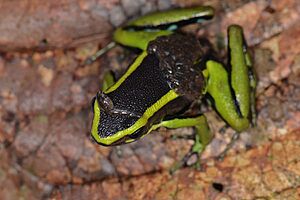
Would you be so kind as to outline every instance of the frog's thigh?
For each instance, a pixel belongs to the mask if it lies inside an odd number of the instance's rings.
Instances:
[[[162,122],[158,124],[153,126],[152,130],[161,127],[172,128],[193,127],[194,127],[196,132],[195,137],[195,143],[193,146],[192,151],[197,153],[202,152],[205,148],[207,144],[211,141],[213,135],[212,134],[209,129],[206,118],[203,114],[200,116],[188,118],[177,118],[170,120],[162,121]]]
[[[240,26],[236,25],[231,25],[228,29],[228,40],[230,57],[231,75],[231,85],[235,94],[239,107],[242,116],[246,119],[249,115],[250,109],[250,101],[251,89],[255,87],[254,79],[250,72],[252,72],[252,65],[249,53],[247,50],[247,48],[243,34],[243,30]]]
[[[231,79],[231,83],[237,97],[237,100],[239,104],[241,113],[245,118],[249,116],[249,111],[251,114],[252,124],[255,124],[256,117],[255,106],[255,90],[257,83],[250,54],[247,48],[247,45],[244,38],[243,31],[242,27],[235,25],[231,25],[228,29],[228,35],[230,55],[231,58],[230,63],[232,70]]]
[[[240,132],[248,128],[249,122],[247,118],[241,117],[235,104],[235,101],[232,94],[227,72],[222,65],[222,64],[215,61],[210,60],[206,63],[208,74],[207,92],[211,95],[214,101],[215,106],[218,112],[226,121],[231,127]]]
[[[157,30],[148,32],[146,31],[130,31],[120,28],[118,28],[114,33],[113,37],[116,42],[123,45],[135,48],[140,48],[138,49],[146,50],[149,42],[155,39],[160,36],[163,36],[172,34],[174,32],[167,30]]]

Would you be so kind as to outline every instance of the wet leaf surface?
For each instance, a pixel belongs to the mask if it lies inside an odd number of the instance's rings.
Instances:
[[[281,1],[245,1],[237,0],[215,1],[145,1],[110,1],[52,1],[46,4],[35,1],[30,5],[24,1],[9,1],[0,3],[1,16],[0,31],[0,48],[3,52],[0,57],[0,199],[203,199],[300,199],[300,35],[300,2],[295,0]],[[257,126],[244,132],[223,160],[215,159],[229,142],[234,132],[230,128],[224,129],[224,123],[212,109],[207,109],[207,117],[211,128],[215,135],[214,139],[202,155],[201,169],[185,168],[170,176],[169,169],[189,151],[193,141],[175,138],[180,135],[190,135],[193,131],[188,128],[174,130],[160,129],[137,142],[119,147],[103,147],[93,143],[89,137],[91,120],[90,103],[92,98],[101,85],[103,73],[112,68],[119,76],[135,56],[126,50],[115,48],[93,64],[82,66],[83,61],[109,40],[113,25],[121,24],[127,19],[150,11],[168,9],[171,6],[188,6],[204,4],[215,6],[216,16],[211,22],[186,28],[200,37],[207,37],[220,53],[220,58],[226,58],[225,48],[226,28],[229,24],[236,23],[243,26],[248,43],[253,53],[255,64],[255,69],[259,79],[257,91]],[[48,45],[41,46],[48,51],[34,51],[46,37]],[[90,44],[86,41],[97,41]],[[27,51],[15,51],[22,49]]]

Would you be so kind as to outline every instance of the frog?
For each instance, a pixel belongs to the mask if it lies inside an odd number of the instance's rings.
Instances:
[[[190,151],[184,158],[189,158],[194,154],[199,155],[211,141],[213,137],[204,113],[190,114],[186,112],[194,103],[208,98],[218,115],[232,128],[238,133],[245,131],[255,122],[255,95],[256,81],[252,62],[249,50],[247,46],[242,27],[234,24],[228,27],[228,50],[229,60],[226,66],[217,58],[215,51],[209,43],[203,42],[194,35],[178,31],[182,27],[190,24],[199,23],[212,19],[214,15],[214,9],[209,6],[198,6],[189,8],[177,8],[161,12],[150,13],[135,19],[116,29],[113,34],[114,43],[127,47],[140,49],[140,53],[129,66],[127,70],[118,80],[114,80],[112,73],[107,73],[104,78],[103,88],[97,92],[92,101],[93,118],[92,122],[91,135],[94,141],[100,145],[109,146],[127,144],[138,140],[161,127],[169,129],[192,127],[194,131],[194,143]]]

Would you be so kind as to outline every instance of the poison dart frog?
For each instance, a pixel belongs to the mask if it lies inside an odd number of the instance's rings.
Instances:
[[[242,28],[237,25],[228,26],[228,49],[229,59],[228,68],[224,68],[223,64],[215,59],[211,46],[206,43],[202,43],[195,36],[176,31],[180,27],[194,23],[198,23],[212,18],[214,14],[213,8],[208,6],[200,6],[192,8],[182,8],[148,14],[138,18],[115,30],[113,37],[115,42],[122,45],[140,49],[141,51],[119,80],[115,82],[110,74],[104,78],[104,87],[96,95],[92,104],[94,114],[91,133],[93,139],[99,144],[109,146],[133,142],[143,137],[152,131],[161,127],[171,128],[194,127],[195,133],[195,143],[191,151],[197,153],[202,152],[212,137],[205,116],[201,113],[195,116],[188,116],[184,113],[195,101],[209,96],[215,109],[228,125],[238,132],[242,132],[248,128],[255,117],[254,104],[254,94],[256,83],[250,56],[243,34]]]

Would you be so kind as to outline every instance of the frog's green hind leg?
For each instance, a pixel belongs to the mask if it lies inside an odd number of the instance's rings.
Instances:
[[[231,25],[228,29],[228,47],[230,57],[231,75],[231,83],[239,109],[240,113],[241,113],[242,117],[250,119],[252,122],[252,124],[255,124],[256,117],[255,106],[255,100],[256,78],[253,70],[253,66],[250,54],[243,34],[243,30],[240,26],[236,25]]]
[[[247,129],[250,123],[250,118],[254,123],[255,119],[255,93],[256,81],[254,75],[250,56],[243,36],[242,27],[235,25],[229,26],[228,32],[230,63],[230,76],[227,70],[219,63],[211,60],[207,62],[207,72],[206,74],[208,82],[207,91],[213,98],[216,109],[222,117],[231,127],[237,131],[233,138],[238,138],[236,134]],[[227,151],[234,141],[233,139],[232,141],[224,151],[222,155]]]
[[[234,100],[229,82],[228,72],[225,69],[220,63],[213,61],[207,61],[207,69],[209,73],[208,78],[208,83],[207,91],[212,97],[214,101],[214,105],[219,113],[222,117],[232,128],[236,130],[236,132],[232,138],[238,138],[238,134],[249,127],[249,122],[248,118],[241,117],[239,112],[236,107],[235,100]],[[219,155],[219,159],[222,159],[226,153],[231,147],[236,140],[231,139],[230,143],[226,147],[224,151]]]
[[[169,35],[173,33],[172,31],[164,30],[148,32],[144,31],[131,31],[125,30],[122,28],[118,28],[114,33],[114,40],[118,42],[117,43],[121,44],[125,46],[146,50],[149,42],[155,39],[160,36],[162,36]]]
[[[185,25],[199,22],[207,20],[212,18],[214,14],[213,8],[209,6],[197,6],[199,7],[173,9],[161,12],[156,12],[147,14],[136,19],[126,24],[122,27],[117,28],[113,34],[113,38],[114,42],[109,43],[108,45],[99,51],[93,56],[89,58],[85,61],[85,64],[90,64],[96,60],[99,57],[110,49],[115,46],[115,42],[129,47],[138,48],[142,50],[146,50],[149,42],[155,39],[160,36],[170,35],[175,30],[181,26]]]
[[[188,161],[191,156],[196,155],[197,157],[197,162],[200,154],[203,152],[205,148],[210,142],[212,138],[212,135],[209,129],[205,116],[202,115],[200,116],[188,118],[177,118],[170,120],[163,121],[160,123],[156,125],[154,125],[150,131],[156,129],[160,127],[173,128],[171,129],[186,127],[194,127],[195,129],[195,142],[190,151],[187,155],[185,155],[181,162],[177,163],[171,170],[171,173],[175,172],[178,169],[184,166],[186,166]],[[200,163],[196,162],[195,165],[196,165]]]
[[[172,34],[175,30],[184,25],[195,23],[207,20],[212,18],[214,14],[213,8],[209,6],[197,6],[199,7],[173,9],[161,12],[156,12],[145,15],[133,20],[124,26],[116,30],[113,37],[116,42],[126,46],[137,48],[144,50],[146,50],[149,42],[155,39],[160,36],[168,35]]]
[[[206,62],[207,72],[206,74],[207,78],[207,91],[213,98],[216,109],[226,122],[234,129],[239,132],[246,130],[249,126],[249,119],[251,118],[252,106],[254,102],[255,79],[253,73],[249,53],[247,50],[243,37],[242,28],[236,25],[231,25],[228,30],[229,37],[230,70],[230,76],[227,70],[218,62],[210,60]]]
[[[242,131],[248,128],[249,124],[249,120],[247,118],[241,117],[236,107],[234,98],[231,92],[231,88],[229,82],[228,72],[225,69],[220,63],[213,61],[208,61],[206,65],[208,72],[207,87],[207,91],[212,97],[214,101],[214,105],[219,113],[229,125],[233,128],[238,131]]]

